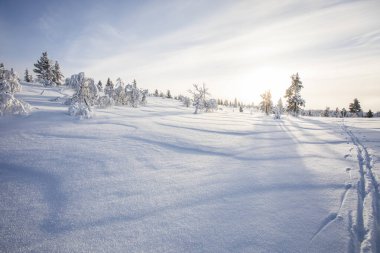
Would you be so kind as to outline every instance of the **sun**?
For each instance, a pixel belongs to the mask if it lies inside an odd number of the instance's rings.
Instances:
[[[239,83],[239,97],[244,101],[252,101],[257,105],[261,100],[260,94],[262,94],[266,91],[270,90],[272,95],[272,99],[275,104],[279,100],[277,99],[283,98],[286,89],[289,84],[289,78],[290,74],[275,67],[265,66],[267,67],[261,67],[245,73],[239,76],[237,83]]]

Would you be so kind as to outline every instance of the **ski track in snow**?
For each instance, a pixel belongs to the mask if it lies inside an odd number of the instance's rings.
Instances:
[[[358,198],[357,216],[356,226],[351,229],[355,230],[360,245],[360,252],[377,252],[379,236],[377,231],[379,219],[378,209],[379,193],[377,180],[372,170],[373,166],[373,160],[366,147],[359,139],[347,126],[343,125],[342,128],[350,138],[356,149],[360,178],[357,184]]]
[[[0,119],[0,252],[293,252],[376,252],[377,226],[377,185],[373,158],[366,143],[371,140],[369,133],[361,134],[364,130],[351,131],[351,127],[337,128],[337,121],[325,119],[284,117],[280,121],[258,114],[233,112],[229,110],[194,115],[191,108],[185,108],[176,101],[157,98],[149,98],[147,107],[135,108],[116,107],[96,110],[94,119],[80,120],[70,117],[61,101],[70,94],[68,90],[27,85],[19,95],[35,108],[29,117]],[[380,123],[374,120],[370,130],[375,132]],[[380,140],[372,139],[375,148]]]

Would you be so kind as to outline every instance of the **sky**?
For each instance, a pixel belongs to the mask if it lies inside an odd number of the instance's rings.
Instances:
[[[47,51],[50,58],[59,62],[65,77],[84,71],[87,76],[105,82],[108,77],[115,81],[119,77],[128,83],[136,78],[138,86],[151,90],[158,89],[164,92],[170,88],[172,94],[190,95],[186,92],[195,84],[205,83],[214,98],[238,99],[247,103],[260,103],[260,94],[270,89],[274,102],[284,95],[286,89],[291,83],[290,76],[298,72],[304,85],[301,93],[306,101],[306,109],[347,108],[354,98],[358,98],[364,110],[380,111],[380,1],[304,1],[206,0],[202,1],[168,0],[114,1],[98,0],[88,1],[0,0],[0,62],[22,74],[27,67],[30,71],[43,52]]]

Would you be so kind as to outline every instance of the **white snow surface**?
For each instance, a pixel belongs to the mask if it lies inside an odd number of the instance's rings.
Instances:
[[[0,252],[361,252],[376,252],[377,226],[377,155],[380,149],[380,119],[352,119],[285,117],[279,120],[259,114],[226,110],[195,115],[192,108],[183,107],[179,101],[149,97],[147,106],[135,108],[117,106],[105,109],[96,109],[93,118],[81,120],[70,116],[66,107],[62,103],[73,91],[24,84],[21,93],[15,95],[32,105],[32,112],[28,117],[0,117]],[[360,181],[365,183],[365,192],[361,192]]]

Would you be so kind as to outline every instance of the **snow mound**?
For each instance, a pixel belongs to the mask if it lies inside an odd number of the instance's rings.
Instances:
[[[69,110],[69,114],[72,116],[76,116],[82,119],[83,118],[88,119],[92,117],[92,112],[88,106],[83,103],[75,102],[71,104],[68,110]]]
[[[27,103],[14,97],[13,93],[0,92],[0,116],[7,115],[24,115],[24,116],[29,114],[31,110],[31,106]]]

